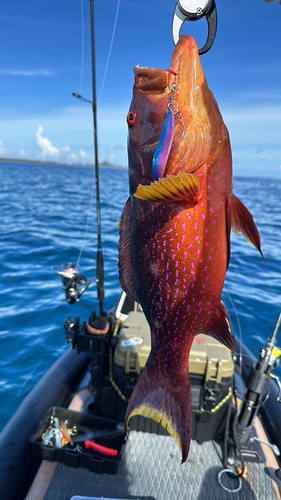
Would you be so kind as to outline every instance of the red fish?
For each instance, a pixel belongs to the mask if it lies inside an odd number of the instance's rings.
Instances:
[[[221,301],[221,295],[230,258],[230,231],[241,232],[261,251],[259,234],[250,212],[233,193],[231,148],[228,132],[212,93],[209,89],[201,66],[196,43],[190,36],[182,36],[173,53],[171,71],[134,67],[135,81],[131,106],[128,116],[129,132],[128,147],[130,196],[124,208],[120,222],[119,262],[120,284],[127,294],[140,303],[151,328],[152,343],[150,356],[130,399],[126,415],[126,424],[131,416],[141,414],[160,422],[176,440],[182,452],[182,463],[187,459],[190,444],[192,421],[191,392],[189,378],[189,353],[195,334],[204,333],[212,336],[231,349],[235,349],[226,311]],[[172,110],[174,123],[167,116]],[[155,153],[158,143],[162,154]]]

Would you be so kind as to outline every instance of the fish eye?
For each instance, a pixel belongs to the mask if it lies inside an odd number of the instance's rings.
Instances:
[[[136,121],[136,113],[134,111],[130,111],[127,116],[127,121],[130,126],[134,125]]]

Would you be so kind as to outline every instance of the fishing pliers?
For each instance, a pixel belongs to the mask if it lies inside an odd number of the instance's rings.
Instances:
[[[176,45],[179,39],[182,25],[187,21],[196,21],[205,16],[208,24],[208,36],[205,44],[199,51],[199,55],[206,53],[212,46],[215,39],[217,28],[217,14],[215,2],[214,0],[177,0],[176,8],[175,9],[172,27],[173,40],[175,45]]]
[[[96,430],[77,424],[75,427],[75,432],[72,437],[72,441],[78,451],[82,451],[81,450],[80,444],[83,444],[85,448],[90,449],[102,454],[109,456],[114,457],[118,456],[118,450],[103,446],[95,442],[96,439],[113,439],[118,438],[125,435],[125,426],[122,422],[114,428],[105,429],[101,430]]]

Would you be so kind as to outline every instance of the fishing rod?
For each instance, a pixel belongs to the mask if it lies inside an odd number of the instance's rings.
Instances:
[[[274,379],[278,386],[279,391],[276,400],[281,403],[281,384],[279,378],[271,372],[277,368],[279,363],[281,354],[281,350],[276,347],[277,336],[281,323],[281,311],[272,335],[268,339],[266,347],[261,349],[259,358],[253,367],[248,380],[244,397],[238,415],[238,427],[241,432],[244,441],[247,434],[244,430],[250,427],[255,417],[264,395],[267,394],[269,385],[270,378]]]
[[[96,75],[95,52],[95,41],[94,18],[94,0],[90,0],[91,31],[91,42],[92,64],[92,94],[93,98],[92,101],[93,117],[94,139],[95,163],[96,192],[97,229],[98,243],[96,272],[97,280],[98,299],[100,304],[100,314],[102,315],[103,311],[104,291],[104,265],[102,245],[101,234],[101,226],[100,203],[99,177],[98,154],[97,127],[97,116],[96,93]]]
[[[89,100],[76,93],[71,94],[80,100],[92,104],[93,118],[94,151],[95,163],[96,202],[97,226],[97,252],[96,275],[96,280],[92,280],[87,283],[87,278],[79,274],[79,266],[72,263],[65,264],[59,273],[62,277],[62,282],[66,295],[66,299],[68,303],[72,304],[79,301],[82,295],[92,283],[97,283],[97,292],[100,309],[100,315],[103,316],[103,304],[105,296],[104,289],[104,264],[101,233],[101,220],[100,199],[99,176],[98,148],[97,125],[97,111],[96,88],[96,74],[95,51],[94,7],[94,0],[90,0],[90,13],[91,35],[91,47],[92,69],[92,101]]]
[[[220,485],[224,490],[232,493],[237,492],[241,489],[242,485],[241,477],[247,478],[248,469],[245,465],[245,461],[262,462],[264,458],[261,448],[254,446],[254,442],[262,443],[270,447],[276,456],[280,456],[280,449],[274,444],[268,441],[264,441],[257,436],[253,426],[260,407],[265,403],[269,390],[270,379],[272,378],[278,384],[278,393],[275,400],[281,404],[281,383],[279,377],[271,373],[278,367],[281,357],[281,349],[276,347],[277,339],[277,334],[281,325],[281,312],[280,312],[272,335],[268,338],[266,346],[261,349],[259,358],[253,365],[248,376],[244,394],[239,410],[237,408],[237,400],[235,388],[233,394],[235,405],[230,401],[227,412],[224,439],[224,469],[218,473],[218,481]],[[230,489],[222,483],[222,475],[226,473],[229,474],[239,480],[239,485],[237,489]],[[230,465],[234,465],[237,458],[241,461],[241,465],[234,471],[229,468]],[[281,468],[275,470],[275,475],[279,480],[281,477]],[[232,431],[230,431],[230,422],[232,419]],[[277,438],[272,433],[271,439]],[[279,445],[280,439],[276,440]]]

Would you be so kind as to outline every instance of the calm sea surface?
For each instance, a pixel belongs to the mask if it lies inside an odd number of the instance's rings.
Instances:
[[[52,364],[68,347],[65,340],[63,323],[67,316],[80,316],[81,320],[86,320],[93,309],[98,310],[95,285],[86,292],[80,302],[71,306],[67,304],[59,276],[51,269],[67,262],[77,262],[84,236],[89,210],[93,180],[93,170],[86,168],[0,162],[0,248],[1,262],[0,285],[0,430],[5,425],[23,399]],[[235,193],[247,206],[252,213],[260,232],[263,252],[267,263],[264,265],[258,251],[242,237],[232,236],[232,255],[223,296],[229,310],[235,333],[239,333],[236,311],[241,325],[243,340],[256,356],[274,329],[281,305],[281,180],[236,179],[234,181]],[[105,289],[106,293],[105,310],[113,307],[120,293],[117,269],[118,223],[123,206],[128,196],[128,175],[125,169],[101,169],[100,174],[102,227],[105,267]],[[95,203],[93,203],[88,235],[80,263],[80,272],[90,280],[95,278],[96,236]],[[281,330],[278,343],[281,347]]]

